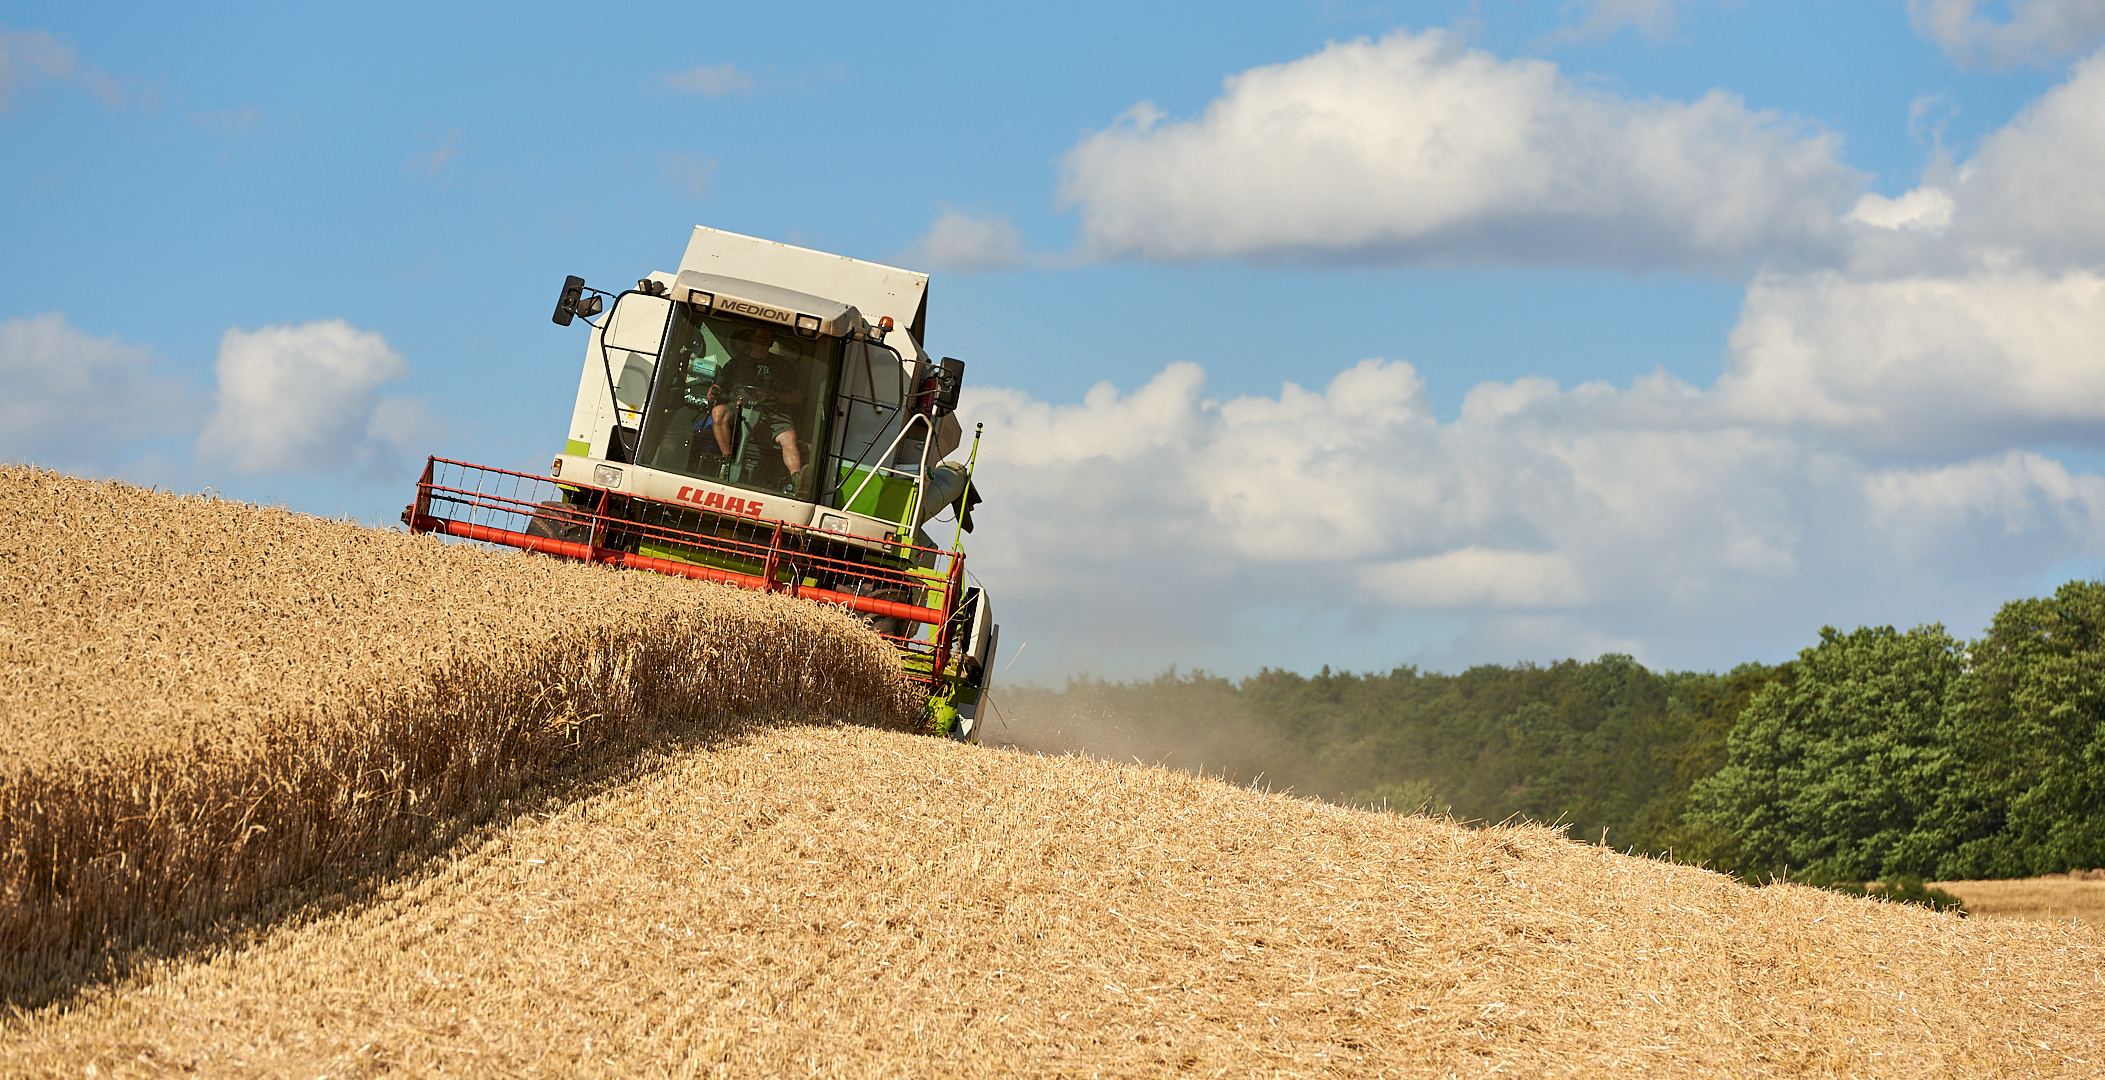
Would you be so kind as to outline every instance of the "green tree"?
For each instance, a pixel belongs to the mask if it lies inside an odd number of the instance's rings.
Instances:
[[[1684,735],[1670,722],[1668,683],[1625,654],[1605,654],[1591,663],[1551,665],[1536,697],[1501,719],[1515,756],[1524,771],[1510,809],[1533,820],[1569,822],[1576,837],[1590,840],[1606,835],[1608,842],[1627,847],[1644,802],[1672,779],[1672,754],[1661,753],[1662,743],[1677,742]]]
[[[1795,668],[1789,663],[1773,666],[1750,661],[1722,675],[1706,672],[1672,673],[1668,674],[1667,735],[1657,748],[1673,773],[1641,810],[1631,838],[1639,850],[1730,873],[1742,873],[1738,836],[1715,825],[1686,819],[1695,783],[1717,773],[1728,761],[1728,739],[1746,705],[1770,683],[1789,681]]]
[[[1970,670],[1952,697],[1945,726],[1952,753],[1949,779],[1915,862],[1933,858],[1940,878],[2017,877],[2105,864],[2105,582],[2071,581],[2049,598],[2018,600],[2002,606],[1984,637],[1970,648]]]
[[[1842,633],[1825,626],[1819,644],[1800,652],[1791,679],[1768,684],[1747,703],[1729,737],[1725,768],[1694,785],[1688,821],[1736,836],[1738,870],[1751,877],[1801,870],[1814,876],[1861,881],[1893,873],[1922,875],[1921,852],[1908,843],[1945,782],[1947,754],[1939,729],[1946,698],[1961,669],[1961,647],[1939,626],[1920,627],[1903,634],[1889,626]]]

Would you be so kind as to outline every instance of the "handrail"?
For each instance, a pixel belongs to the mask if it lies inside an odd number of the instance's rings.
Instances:
[[[914,527],[909,524],[918,510],[921,497],[926,481],[928,446],[936,437],[933,419],[926,414],[914,413],[902,424],[900,432],[886,449],[880,460],[889,461],[894,457],[899,446],[918,420],[929,430],[924,444],[920,474],[916,479],[916,497],[909,506],[905,521],[900,522],[910,530]],[[879,472],[897,476],[910,476],[895,466],[877,464],[869,467],[862,483],[839,508],[846,509],[853,506]]]

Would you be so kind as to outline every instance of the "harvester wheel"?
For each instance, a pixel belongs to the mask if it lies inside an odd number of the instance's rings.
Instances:
[[[553,508],[553,513],[534,513],[525,531],[529,535],[565,542],[580,543],[588,542],[590,534],[589,527],[571,519],[570,514],[576,512],[572,504],[562,500],[554,500],[541,503],[542,507]]]
[[[899,603],[914,603],[909,590],[901,587],[882,588],[868,579],[855,579],[838,585],[839,590],[859,596]],[[885,616],[859,615],[858,617],[878,633],[895,637],[908,637],[914,632],[915,624],[908,620]]]

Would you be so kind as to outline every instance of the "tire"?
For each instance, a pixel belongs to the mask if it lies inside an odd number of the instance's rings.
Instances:
[[[527,535],[570,543],[588,543],[590,536],[590,528],[569,518],[577,509],[564,500],[554,500],[541,503],[543,507],[552,508],[555,513],[534,513],[525,530]]]

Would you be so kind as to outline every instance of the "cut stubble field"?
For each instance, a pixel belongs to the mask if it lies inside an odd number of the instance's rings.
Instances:
[[[515,785],[509,812],[469,829],[350,903],[296,910],[207,957],[173,950],[166,959],[9,1018],[0,1034],[0,1075],[137,1075],[938,1075],[1463,1076],[1667,1072],[1675,1075],[2094,1076],[2105,1055],[2105,941],[2089,926],[1971,919],[1788,885],[1752,889],[1720,875],[1574,843],[1540,826],[1468,829],[1446,820],[1355,811],[1163,769],[961,745],[883,729],[890,705],[859,716],[846,693],[741,725],[669,731],[582,795]],[[825,633],[875,642],[845,616]],[[503,562],[489,553],[446,549],[475,567]],[[686,589],[672,609],[726,595]],[[528,572],[597,574],[533,560]],[[791,662],[752,652],[737,663]]]
[[[1945,881],[1930,884],[1958,897],[1974,917],[2012,919],[2053,923],[2079,922],[2094,928],[2105,928],[2105,880],[2088,880],[2061,875],[2025,879]]]
[[[482,832],[370,904],[34,1019],[0,1062],[0,1071],[59,1076],[93,1063],[105,1076],[185,1070],[266,1075],[1233,1075],[1574,1075],[1669,1070],[1678,1075],[2092,1075],[2104,1047],[2099,937],[2088,929],[1973,920],[1788,885],[1751,889],[1718,875],[1572,843],[1542,827],[1471,830],[1444,821],[1353,811],[1152,768],[973,748],[856,727],[790,726],[754,734],[727,748],[673,750],[615,789]]]

